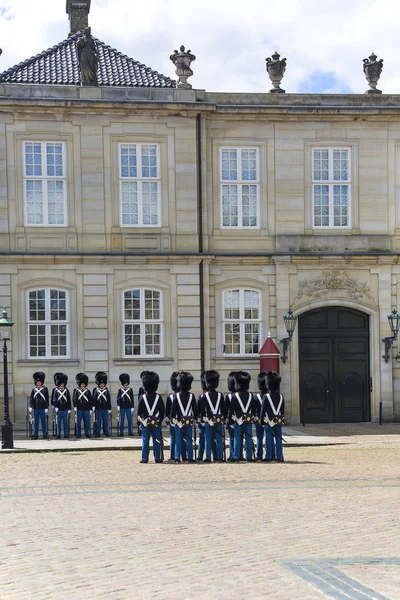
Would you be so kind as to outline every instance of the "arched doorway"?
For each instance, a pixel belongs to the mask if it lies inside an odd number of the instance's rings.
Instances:
[[[344,307],[334,306],[315,309],[300,315],[298,324],[299,346],[300,412],[302,422],[310,423],[353,422],[370,421],[370,395],[369,316],[359,311]]]

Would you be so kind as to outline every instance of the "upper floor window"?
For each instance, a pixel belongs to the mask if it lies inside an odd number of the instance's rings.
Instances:
[[[228,290],[223,292],[223,333],[224,355],[257,355],[260,347],[261,325],[261,293],[257,290],[239,288]]]
[[[351,177],[350,150],[345,148],[313,148],[313,175],[313,227],[322,228],[350,227],[351,201]]]
[[[69,354],[69,333],[68,296],[66,291],[55,289],[37,289],[28,292],[27,322],[28,352],[29,358],[41,358],[45,359],[60,358],[67,358]]]
[[[260,187],[259,164],[259,153],[257,148],[220,148],[221,166],[220,170],[221,176],[220,186],[221,190],[222,228],[259,228],[259,201]]]
[[[24,142],[24,186],[25,226],[66,226],[66,183],[65,144],[60,142]]]
[[[160,167],[159,144],[137,144],[120,144],[120,192],[121,226],[160,226]]]
[[[162,355],[163,338],[162,295],[161,291],[150,289],[134,289],[123,292],[123,330],[122,334],[123,340],[123,357],[153,357]]]

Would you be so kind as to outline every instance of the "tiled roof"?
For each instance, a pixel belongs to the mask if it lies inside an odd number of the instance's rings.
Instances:
[[[83,30],[69,35],[67,39],[39,54],[3,72],[0,76],[0,82],[29,84],[60,85],[81,85],[81,80],[77,52],[76,43],[83,35]],[[99,85],[112,86],[174,88],[177,82],[126,56],[95,38],[99,58],[98,75]]]

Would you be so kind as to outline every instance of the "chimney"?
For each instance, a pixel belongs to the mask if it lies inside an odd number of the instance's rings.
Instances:
[[[67,0],[66,5],[66,11],[69,17],[70,23],[70,33],[74,33],[78,31],[86,29],[88,26],[88,17],[90,9],[91,0]]]

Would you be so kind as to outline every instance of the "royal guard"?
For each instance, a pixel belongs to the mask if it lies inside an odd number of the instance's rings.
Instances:
[[[192,463],[196,461],[194,459],[193,428],[194,422],[197,418],[197,405],[195,397],[190,391],[193,380],[193,376],[187,372],[180,372],[177,379],[178,391],[174,396],[171,411],[171,417],[175,425],[175,463],[179,463],[182,450],[182,439],[185,439],[188,461]]]
[[[252,427],[256,414],[256,407],[254,397],[249,391],[251,377],[249,373],[242,371],[237,371],[235,377],[235,383],[236,391],[232,396],[229,412],[229,415],[234,422],[234,458],[235,462],[239,462],[242,450],[242,440],[244,434],[246,453],[246,459],[249,463],[254,461],[254,456],[252,432]]]
[[[56,387],[52,390],[51,403],[56,414],[56,438],[61,439],[61,428],[63,428],[64,438],[69,438],[69,416],[71,412],[71,398],[70,393],[67,387],[68,380],[68,376],[62,373],[56,373],[54,376],[54,382]]]
[[[47,387],[44,386],[45,378],[45,374],[42,372],[35,372],[33,375],[33,379],[35,385],[31,392],[28,410],[34,414],[34,439],[38,439],[39,425],[39,419],[41,422],[43,439],[48,439],[47,419],[47,415],[49,407],[49,395]]]
[[[261,413],[261,409],[263,400],[263,396],[267,393],[267,372],[260,372],[257,377],[257,380],[259,392],[256,394],[254,394],[256,406],[257,417],[255,421],[256,439],[256,461],[263,461],[264,438],[265,432],[265,426],[260,419]]]
[[[226,425],[229,437],[229,454],[228,461],[233,463],[234,459],[234,422],[230,416],[230,406],[232,399],[232,397],[236,390],[235,384],[235,380],[236,370],[229,373],[227,381],[228,394],[225,397],[225,406],[224,413],[226,417]],[[242,452],[241,457],[242,459]]]
[[[282,444],[282,426],[284,423],[284,418],[285,408],[283,395],[279,393],[279,389],[281,381],[281,376],[277,373],[273,371],[267,373],[267,383],[268,391],[264,396],[263,402],[260,415],[261,422],[265,422],[266,436],[266,462],[272,462],[275,450],[276,462],[284,462]]]
[[[166,403],[165,412],[166,421],[169,426],[170,438],[170,457],[169,462],[173,462],[175,458],[175,426],[171,420],[171,413],[172,405],[174,394],[178,392],[177,378],[180,372],[176,371],[171,374],[170,381],[170,387],[172,391],[168,396]]]
[[[96,437],[100,437],[101,425],[103,425],[103,432],[106,437],[110,437],[109,426],[109,417],[111,414],[111,398],[109,390],[106,386],[108,380],[106,372],[97,372],[95,378],[97,386],[93,391],[92,396],[93,411],[95,411],[96,427]]]
[[[125,418],[126,416],[128,427],[128,435],[133,437],[133,428],[132,423],[134,408],[134,398],[133,391],[130,387],[130,376],[126,372],[118,376],[122,386],[118,389],[117,398],[117,409],[119,413],[119,434],[122,438],[124,435],[124,430]]]
[[[154,457],[156,463],[162,463],[163,442],[162,437],[162,424],[165,414],[164,402],[162,397],[157,392],[159,381],[159,375],[152,371],[145,371],[141,373],[142,386],[144,390],[139,399],[138,408],[138,420],[142,435],[142,456],[141,463],[148,463],[150,438],[152,436]]]
[[[200,414],[198,414],[197,425],[199,436],[198,448],[197,459],[198,462],[203,462],[205,447],[205,422],[201,420]],[[205,379],[205,372],[203,372],[200,377],[200,381],[202,392],[198,397],[197,402],[198,410],[202,402],[204,395],[207,390],[207,387]],[[200,413],[199,409],[197,413]]]
[[[92,396],[90,391],[88,388],[88,376],[84,373],[78,373],[75,378],[77,387],[74,391],[73,398],[73,403],[75,414],[75,422],[76,428],[75,435],[80,440],[81,436],[82,419],[83,419],[86,439],[91,437],[90,416],[92,412]]]
[[[224,445],[225,441],[223,431],[224,409],[224,399],[223,394],[217,391],[220,375],[216,370],[205,371],[204,379],[207,390],[202,394],[199,409],[200,417],[201,421],[205,423],[205,451],[206,457],[204,462],[211,462],[211,455],[213,451],[214,461],[223,462]]]

